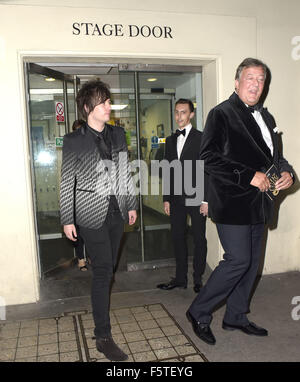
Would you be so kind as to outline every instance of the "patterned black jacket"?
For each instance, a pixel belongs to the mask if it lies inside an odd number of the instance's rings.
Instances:
[[[128,211],[137,209],[137,202],[133,182],[131,177],[127,145],[123,128],[116,126],[106,125],[110,137],[112,153],[112,160],[102,160],[98,149],[95,142],[95,135],[90,132],[86,125],[84,125],[74,132],[64,136],[61,180],[60,201],[61,225],[75,224],[90,228],[96,229],[101,227],[105,219],[109,205],[110,195],[113,193],[116,197],[124,221],[128,222]]]

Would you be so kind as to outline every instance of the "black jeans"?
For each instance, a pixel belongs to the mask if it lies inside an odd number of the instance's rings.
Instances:
[[[191,226],[194,244],[193,269],[193,274],[194,284],[199,284],[206,267],[207,249],[207,241],[205,236],[206,230],[206,217],[200,214],[200,207],[187,207],[182,204],[175,204],[171,203],[170,208],[170,215],[172,239],[173,240],[176,263],[176,281],[180,284],[187,284],[188,260],[188,251],[186,239],[187,225],[187,215],[190,215],[191,219]]]
[[[80,233],[83,237],[86,248],[90,258],[93,273],[91,297],[95,327],[94,334],[98,337],[107,337],[111,335],[111,329],[109,313],[110,297],[110,288],[113,275],[116,266],[118,251],[124,228],[124,220],[122,219],[120,211],[109,211],[105,221],[100,229],[92,229],[80,226]]]

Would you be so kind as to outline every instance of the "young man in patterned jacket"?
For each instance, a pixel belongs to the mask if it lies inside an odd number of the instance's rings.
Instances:
[[[116,264],[119,246],[124,227],[124,221],[133,226],[137,217],[137,203],[128,160],[128,152],[124,130],[120,127],[107,124],[110,119],[111,107],[110,92],[107,86],[101,81],[91,81],[83,85],[78,94],[76,100],[79,111],[87,122],[75,132],[68,134],[64,137],[61,188],[61,221],[66,235],[71,241],[76,241],[77,234],[76,227],[79,227],[80,234],[84,240],[91,262],[93,274],[91,298],[95,328],[96,346],[99,352],[103,352],[106,357],[113,361],[123,361],[129,357],[116,345],[112,338],[109,313],[110,287]]]

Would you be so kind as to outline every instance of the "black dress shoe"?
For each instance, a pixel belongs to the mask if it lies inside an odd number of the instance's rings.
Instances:
[[[128,359],[128,357],[118,346],[111,337],[104,338],[96,337],[96,346],[97,350],[105,355],[107,359],[108,359],[112,361],[124,361]]]
[[[199,293],[202,286],[203,286],[202,283],[197,284],[199,283],[195,284],[193,289],[195,293]]]
[[[223,320],[222,327],[223,329],[228,330],[240,330],[245,333],[249,335],[263,336],[267,336],[268,335],[268,331],[266,329],[259,327],[252,322],[247,323],[249,324],[243,325],[234,325],[226,323]]]
[[[202,324],[196,321],[192,315],[187,310],[186,315],[187,319],[192,323],[192,326],[195,333],[199,338],[208,344],[213,345],[217,342],[208,324]]]
[[[164,290],[169,290],[173,289],[177,287],[179,288],[186,289],[187,287],[187,285],[185,284],[179,284],[176,280],[172,279],[169,283],[158,284],[157,287],[158,288]]]

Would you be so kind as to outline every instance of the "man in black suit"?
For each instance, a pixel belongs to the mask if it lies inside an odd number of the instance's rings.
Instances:
[[[164,192],[163,200],[165,213],[170,216],[172,238],[174,246],[176,265],[176,275],[170,282],[157,285],[158,289],[169,290],[177,287],[182,288],[187,288],[188,256],[188,250],[186,241],[187,221],[187,216],[190,215],[192,224],[191,226],[194,242],[193,272],[194,286],[194,291],[198,293],[202,285],[202,276],[205,270],[207,251],[207,242],[205,237],[207,204],[200,200],[198,194],[200,188],[204,189],[203,180],[201,185],[198,181],[201,169],[197,165],[200,160],[200,146],[202,133],[191,126],[191,120],[194,116],[194,105],[190,100],[184,99],[179,99],[175,105],[175,119],[179,129],[173,134],[166,139],[165,154],[164,159],[170,163],[174,161],[179,161],[179,171],[173,173],[167,179],[163,174]],[[194,188],[198,192],[188,195],[188,190]],[[179,193],[176,190],[176,182],[180,187]],[[190,169],[185,165],[191,164]],[[166,192],[167,188],[170,192]]]
[[[267,66],[257,59],[247,58],[237,68],[235,80],[235,91],[229,99],[212,109],[208,116],[202,139],[201,157],[205,162],[205,169],[209,173],[210,185],[210,192],[208,196],[209,208],[209,215],[216,224],[219,237],[225,253],[223,259],[215,269],[206,283],[187,311],[187,317],[192,324],[196,335],[208,344],[215,344],[216,340],[210,328],[213,309],[226,298],[226,308],[222,327],[226,330],[240,330],[248,335],[267,336],[269,331],[256,325],[248,319],[250,293],[256,277],[261,255],[262,239],[265,226],[272,216],[273,202],[266,192],[270,187],[270,182],[265,173],[273,164],[277,167],[279,176],[275,186],[277,190],[288,189],[293,183],[293,175],[292,168],[279,152],[275,121],[271,114],[259,102],[265,85]]]
[[[112,338],[109,311],[111,283],[115,269],[120,241],[123,233],[125,221],[132,225],[136,219],[137,203],[128,160],[128,151],[124,131],[121,127],[109,125],[111,109],[110,91],[106,85],[100,81],[90,81],[83,85],[78,94],[76,99],[79,111],[84,117],[86,121],[80,128],[64,137],[61,186],[61,222],[64,227],[64,231],[68,239],[75,241],[77,236],[76,226],[78,226],[90,259],[93,273],[91,298],[95,326],[96,346],[99,352],[103,352],[108,359],[114,361],[125,361],[128,357],[115,343]]]

